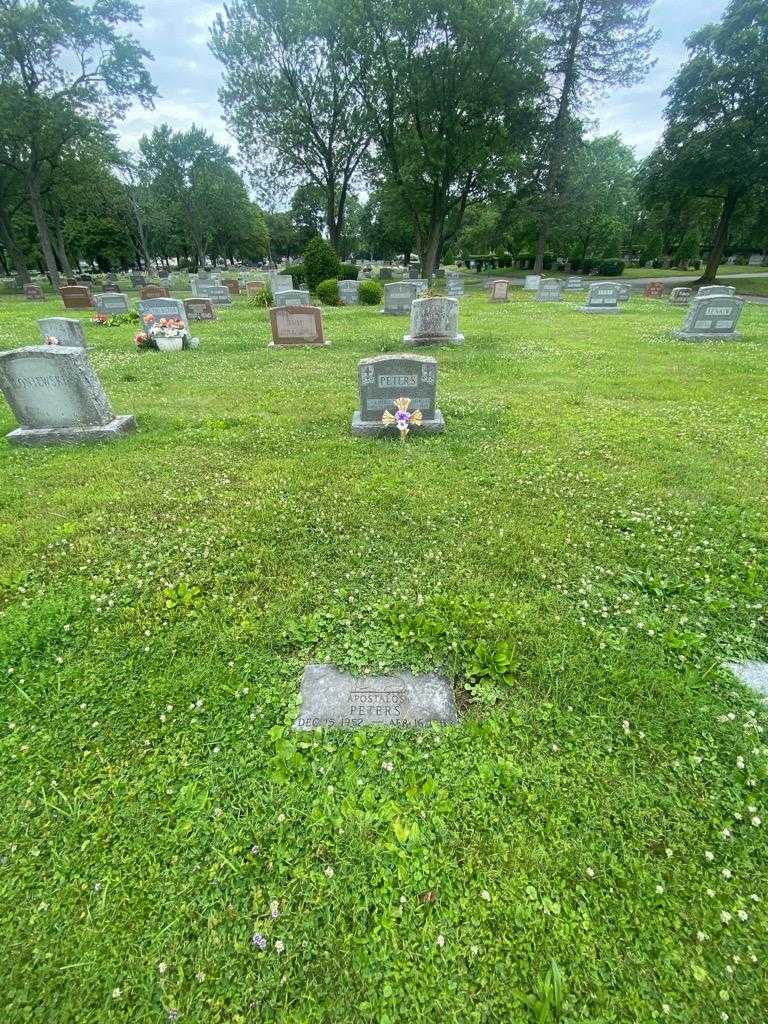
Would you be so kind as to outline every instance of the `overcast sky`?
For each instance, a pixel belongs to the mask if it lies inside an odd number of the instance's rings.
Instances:
[[[139,138],[156,124],[166,121],[176,129],[187,129],[194,123],[209,130],[217,140],[235,148],[222,119],[217,94],[220,81],[220,66],[208,50],[209,26],[224,4],[215,0],[144,0],[142,25],[133,32],[148,51],[157,56],[150,66],[153,79],[161,94],[153,111],[147,111],[138,106],[132,109],[119,128],[124,148],[134,148]],[[728,0],[657,0],[650,17],[663,34],[655,49],[657,64],[643,83],[630,89],[618,90],[607,96],[594,112],[599,135],[618,131],[639,157],[647,156],[662,132],[663,93],[685,56],[684,38],[702,25],[720,19]]]

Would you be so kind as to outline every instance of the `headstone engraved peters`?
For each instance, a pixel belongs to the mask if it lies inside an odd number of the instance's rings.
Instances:
[[[32,284],[26,284],[24,290],[25,298],[29,301],[42,301],[44,298],[44,294],[42,290],[38,285]]]
[[[170,297],[169,289],[167,287],[151,284],[143,287],[139,290],[139,299],[149,299],[165,297],[166,298]]]
[[[60,288],[60,294],[66,309],[92,309],[92,299],[91,292],[87,286],[70,285]]]
[[[538,291],[541,281],[541,275],[529,275],[525,277],[524,290],[527,291]]]
[[[323,727],[355,728],[371,725],[406,728],[456,724],[458,719],[452,688],[448,679],[433,673],[419,675],[403,672],[387,676],[369,676],[355,677],[332,666],[310,664],[305,667],[301,687],[301,707],[292,728],[302,731]]]
[[[591,285],[588,292],[587,305],[583,307],[579,307],[582,312],[593,314],[616,314],[620,312],[618,306],[618,286],[614,283],[602,283]]]
[[[198,283],[197,292],[197,296],[209,299],[214,305],[221,306],[231,305],[232,300],[230,292],[228,288],[222,285],[216,284]]]
[[[561,302],[561,284],[559,280],[555,279],[542,279],[537,295],[538,302]]]
[[[339,299],[342,305],[357,305],[359,302],[359,280],[339,280],[338,285]]]
[[[681,330],[673,332],[675,337],[686,340],[726,339],[736,340],[742,337],[735,329],[744,305],[744,301],[736,297],[724,295],[716,295],[703,297],[698,296],[691,302],[688,313]]]
[[[193,297],[184,300],[184,310],[189,321],[208,321],[217,319],[215,308],[209,299],[198,297]]]
[[[646,285],[644,292],[644,298],[659,298],[663,296],[664,288],[663,284],[660,282],[651,282]]]
[[[407,346],[417,346],[433,344],[462,344],[465,336],[458,332],[458,300],[450,297],[434,297],[414,300],[411,306],[410,334],[404,336],[403,342]]]
[[[270,317],[272,337],[269,347],[293,347],[307,345],[320,346],[330,344],[324,339],[321,308],[308,305],[304,306],[274,307],[270,309]]]
[[[110,440],[135,429],[135,419],[131,416],[115,416],[107,398],[84,349],[53,346],[36,346],[0,353],[0,388],[20,425],[6,437],[11,444],[30,447],[47,445],[92,443]]]
[[[703,298],[715,296],[733,296],[737,293],[735,286],[716,285],[704,286],[698,289],[697,294],[697,298]]]
[[[273,297],[274,307],[296,306],[310,306],[310,296],[308,290],[287,290],[275,293]]]
[[[358,382],[360,407],[352,416],[351,433],[357,437],[370,437],[399,434],[396,426],[386,426],[382,424],[382,416],[385,411],[394,413],[396,400],[401,397],[410,398],[409,411],[421,411],[423,420],[414,433],[441,433],[445,426],[442,414],[436,406],[437,372],[437,363],[434,357],[411,354],[399,355],[386,354],[363,359],[358,364]]]
[[[94,296],[93,299],[94,306],[97,313],[108,316],[128,312],[130,308],[128,298],[125,294],[117,293],[102,293]]]
[[[491,282],[490,295],[490,302],[495,303],[506,303],[508,300],[508,292],[509,284],[506,279],[499,279]]]
[[[692,296],[692,289],[688,287],[674,287],[670,294],[670,304],[678,306],[687,306]]]
[[[389,315],[406,315],[410,313],[411,306],[416,297],[416,290],[412,282],[408,281],[394,282],[384,285],[384,306],[383,313]]]
[[[81,321],[75,319],[60,317],[47,318],[37,320],[44,344],[49,337],[55,338],[59,345],[66,347],[86,348],[84,330]]]
[[[188,321],[184,304],[180,299],[159,297],[153,299],[141,300],[139,303],[139,312],[142,319],[147,315],[151,315],[158,319],[175,317],[181,319],[188,328]]]

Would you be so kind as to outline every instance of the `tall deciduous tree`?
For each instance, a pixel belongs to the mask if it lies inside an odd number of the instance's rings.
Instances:
[[[654,0],[546,0],[542,20],[549,39],[549,69],[553,83],[552,97],[554,116],[545,142],[543,188],[534,270],[541,272],[547,243],[554,217],[566,158],[573,135],[573,118],[576,111],[598,91],[606,87],[626,86],[642,80],[650,66],[649,53],[659,33],[648,27],[649,10]]]
[[[368,130],[345,51],[345,41],[341,28],[349,17],[348,5],[337,0],[308,3],[301,0],[233,0],[217,18],[212,30],[211,49],[224,66],[224,85],[219,93],[227,122],[245,155],[260,164],[260,172],[270,169],[269,182],[278,178],[287,185],[308,181],[322,190],[325,220],[331,244],[336,248],[341,237],[350,187],[369,142]]]
[[[661,147],[653,155],[656,174],[647,183],[650,194],[663,190],[687,200],[694,196],[715,200],[719,213],[702,282],[714,281],[726,247],[734,217],[755,192],[768,186],[768,5],[762,0],[732,0],[719,24],[707,25],[686,40],[690,55],[666,93],[670,97],[666,111],[668,124]]]
[[[132,37],[119,33],[121,23],[138,21],[140,8],[129,0],[97,0],[89,5],[69,0],[0,0],[0,163],[18,172],[23,178],[49,276],[56,287],[59,279],[54,246],[46,217],[43,191],[46,172],[57,165],[66,149],[76,143],[90,115],[96,113],[104,126],[112,124],[135,99],[150,107],[155,91],[143,61],[148,55]]]

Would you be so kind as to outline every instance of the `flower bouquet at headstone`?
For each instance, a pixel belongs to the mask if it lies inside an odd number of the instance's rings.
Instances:
[[[141,319],[138,312],[134,310],[130,310],[125,312],[112,314],[98,313],[93,317],[91,321],[94,325],[108,327],[121,326],[139,323]]]
[[[146,314],[143,319],[144,323],[144,330],[137,333],[134,339],[138,350],[175,351],[197,347],[197,339],[193,339],[183,321],[176,317],[166,317],[158,318],[151,314]]]

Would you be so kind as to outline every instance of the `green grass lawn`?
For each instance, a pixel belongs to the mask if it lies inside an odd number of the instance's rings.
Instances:
[[[768,759],[765,705],[720,668],[725,657],[767,657],[768,512],[768,309],[746,307],[740,343],[683,344],[670,337],[686,311],[634,296],[619,317],[586,316],[568,303],[541,305],[518,291],[509,304],[490,305],[479,292],[461,300],[463,347],[438,350],[438,398],[448,426],[442,436],[381,441],[351,438],[358,358],[399,348],[408,321],[361,308],[324,310],[329,349],[267,350],[267,314],[241,301],[198,329],[201,349],[172,355],[134,352],[131,328],[87,328],[92,360],[117,412],[137,415],[138,433],[102,448],[17,450],[0,443],[0,676],[3,680],[0,869],[1,1001],[8,1024],[178,1021],[193,1024],[579,1021],[600,1024],[766,1022]],[[463,721],[435,731],[290,732],[302,669],[312,659],[358,671],[443,666],[455,682]],[[37,342],[36,316],[61,315],[60,301],[0,303],[0,349]],[[546,1010],[553,961],[562,977],[563,1000]],[[15,426],[6,404],[0,402],[0,430]]]

